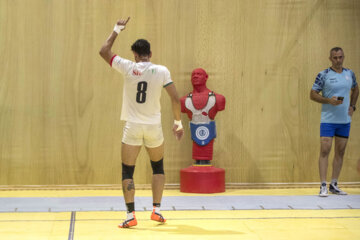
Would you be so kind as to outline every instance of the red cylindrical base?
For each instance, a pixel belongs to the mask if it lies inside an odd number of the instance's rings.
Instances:
[[[180,191],[188,193],[214,193],[225,192],[225,170],[220,168],[216,168],[212,166],[191,166],[180,170]]]

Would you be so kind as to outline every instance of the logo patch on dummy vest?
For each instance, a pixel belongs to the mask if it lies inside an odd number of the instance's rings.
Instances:
[[[212,139],[216,138],[216,128],[215,121],[212,121],[208,123],[199,124],[195,124],[191,122],[190,123],[190,128],[191,132],[192,140],[196,142],[198,145],[203,146],[207,145]]]

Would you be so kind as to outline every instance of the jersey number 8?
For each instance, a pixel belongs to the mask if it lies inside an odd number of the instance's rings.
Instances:
[[[147,82],[143,81],[142,81],[138,83],[137,87],[136,102],[140,103],[144,103],[146,100],[146,94],[147,86]]]

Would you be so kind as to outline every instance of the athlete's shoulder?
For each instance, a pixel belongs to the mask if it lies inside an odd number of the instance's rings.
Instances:
[[[316,82],[319,81],[324,81],[326,79],[327,75],[329,75],[331,72],[332,71],[331,68],[328,68],[324,70],[320,72],[319,72],[316,78]]]
[[[332,69],[328,68],[324,70],[318,73],[318,74],[313,85],[312,89],[319,92],[322,91],[323,88],[325,84],[327,77],[331,70]]]
[[[153,65],[149,68],[153,74],[155,74],[159,76],[159,75],[161,76],[165,76],[165,78],[170,78],[170,72],[167,67],[163,66],[164,65],[152,64]]]
[[[326,76],[327,74],[331,73],[332,69],[331,71],[331,68],[326,68],[328,69],[325,69],[320,72],[319,73],[318,75],[322,76]]]
[[[134,62],[130,60],[117,55],[114,55],[111,61],[111,65],[115,63],[115,64],[122,65],[135,65],[135,62]]]
[[[135,65],[135,63],[127,59],[121,57],[117,55],[114,55],[110,62],[110,66],[115,69],[121,73],[126,75],[126,74],[130,73],[133,68]]]
[[[354,71],[348,68],[343,68],[344,71],[354,76],[355,75]]]
[[[158,69],[159,71],[164,72],[169,72],[168,68],[165,66],[157,64],[153,64],[152,62],[152,68]]]
[[[134,62],[130,60],[125,58],[118,55],[114,55],[113,57],[115,61],[115,59],[119,61],[125,61],[134,63]]]

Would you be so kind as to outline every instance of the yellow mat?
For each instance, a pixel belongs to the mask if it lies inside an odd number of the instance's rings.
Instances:
[[[130,239],[165,239],[169,240],[178,239],[240,239],[300,239],[335,239],[360,239],[360,210],[249,210],[237,211],[163,211],[164,216],[168,219],[167,223],[161,224],[149,220],[150,212],[137,212],[138,225],[131,229],[121,229],[117,227],[125,213],[121,212],[76,212],[73,239],[95,240]],[[41,240],[46,239],[69,239],[71,212],[66,213],[0,213],[0,239],[24,240],[31,239]]]

